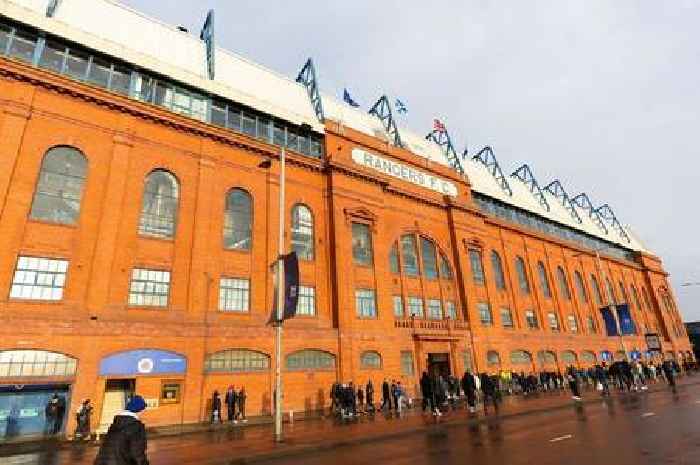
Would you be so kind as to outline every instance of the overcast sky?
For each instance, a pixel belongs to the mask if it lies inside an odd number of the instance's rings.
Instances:
[[[507,174],[524,162],[530,163],[541,185],[559,177],[570,194],[586,191],[596,205],[609,203],[623,224],[629,224],[644,243],[664,260],[685,320],[700,320],[700,286],[684,287],[680,283],[700,281],[700,208],[698,201],[700,170],[697,138],[700,102],[700,1],[627,1],[623,0],[479,1],[390,1],[368,0],[338,1],[122,0],[129,5],[169,23],[183,25],[198,32],[209,7],[216,10],[217,44],[293,78],[308,56],[314,57],[323,90],[341,96],[344,86],[366,108],[383,93],[402,99],[410,110],[402,122],[420,133],[429,131],[433,116],[440,117],[446,124],[459,151],[467,144],[471,152],[490,144]]]

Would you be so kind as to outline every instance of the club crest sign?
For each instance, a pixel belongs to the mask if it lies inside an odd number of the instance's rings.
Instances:
[[[384,174],[439,193],[457,198],[458,192],[457,186],[451,182],[416,169],[411,166],[396,162],[387,158],[381,157],[361,149],[354,148],[351,155],[354,162],[367,168],[380,172]]]

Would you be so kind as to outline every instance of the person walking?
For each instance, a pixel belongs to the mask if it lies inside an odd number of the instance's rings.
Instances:
[[[665,360],[662,365],[662,370],[667,382],[674,392],[676,391],[676,384],[674,376],[673,367],[672,362]]]
[[[581,396],[578,381],[574,367],[570,366],[567,371],[567,378],[570,390],[572,394],[572,399],[576,401],[581,401]]]
[[[481,378],[481,388],[483,393],[484,413],[488,413],[488,402],[491,401],[493,405],[495,413],[498,413],[498,402],[496,390],[496,385],[494,381],[491,376],[486,373],[482,373]]]
[[[609,386],[606,373],[604,368],[600,365],[596,365],[594,369],[594,376],[597,382],[596,387],[601,393],[601,396],[610,396]]]
[[[227,421],[230,422],[237,423],[236,417],[237,394],[233,385],[230,385],[226,393],[224,401],[227,407]]]
[[[147,407],[144,399],[139,395],[134,395],[127,404],[124,411],[116,415],[103,441],[93,465],[149,465],[146,453],[147,447],[147,438],[144,424],[139,420],[139,414]]]
[[[375,409],[374,404],[374,388],[371,380],[368,380],[365,390],[366,396],[367,408],[368,412],[374,413]]]
[[[215,390],[213,394],[212,400],[212,404],[211,421],[212,424],[216,422],[223,423],[221,410],[222,406],[221,399],[218,390]]]
[[[467,405],[470,413],[474,413],[476,410],[476,385],[474,377],[469,371],[465,371],[464,375],[461,381],[462,387],[463,390],[467,399]]]
[[[398,400],[396,388],[396,380],[392,379],[390,389],[390,395],[391,397],[390,402],[393,403],[394,409],[398,409]]]
[[[387,406],[390,411],[392,407],[390,398],[391,396],[390,387],[388,382],[386,378],[385,378],[382,385],[382,399],[381,410],[384,410],[386,405]]]
[[[357,388],[356,394],[357,404],[357,412],[360,413],[364,413],[364,392],[362,388],[361,383]]]
[[[427,372],[424,371],[422,374],[419,382],[421,391],[422,399],[422,411],[425,412],[427,407],[432,413],[433,410],[432,403],[431,382]]]
[[[52,435],[56,434],[56,425],[58,413],[58,396],[55,392],[47,403],[45,407],[45,433],[48,435]]]
[[[246,410],[246,406],[247,394],[244,386],[241,386],[241,388],[237,394],[237,406],[238,410],[237,414],[243,423],[247,423]]]
[[[77,424],[74,436],[76,440],[82,439],[85,440],[89,440],[91,436],[90,427],[90,418],[92,414],[93,408],[90,403],[90,399],[85,399],[76,412],[76,416]]]

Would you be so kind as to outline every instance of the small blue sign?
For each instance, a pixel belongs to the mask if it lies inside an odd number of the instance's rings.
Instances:
[[[187,367],[186,356],[174,352],[158,350],[145,349],[122,352],[101,359],[99,376],[130,375],[173,374],[185,374]]]
[[[612,361],[613,359],[612,353],[608,351],[605,351],[601,352],[601,359],[604,361]]]

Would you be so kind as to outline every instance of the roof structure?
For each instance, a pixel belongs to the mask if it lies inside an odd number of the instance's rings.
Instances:
[[[324,133],[324,120],[336,121],[345,126],[404,148],[417,156],[417,164],[437,163],[455,169],[458,175],[467,177],[473,191],[590,235],[632,250],[645,250],[641,243],[629,229],[623,226],[607,203],[596,208],[585,193],[570,199],[561,182],[554,181],[541,188],[528,165],[521,166],[510,177],[506,177],[491,148],[485,147],[473,157],[464,157],[461,161],[455,156],[452,138],[447,145],[441,137],[425,137],[400,126],[390,113],[391,107],[376,108],[372,115],[366,110],[351,107],[340,100],[319,90],[315,68],[311,59],[305,64],[296,81],[219,47],[212,40],[209,47],[199,37],[145,15],[113,0],[0,0],[0,14],[191,86],[211,95],[226,98],[297,125],[307,125],[317,132]]]

